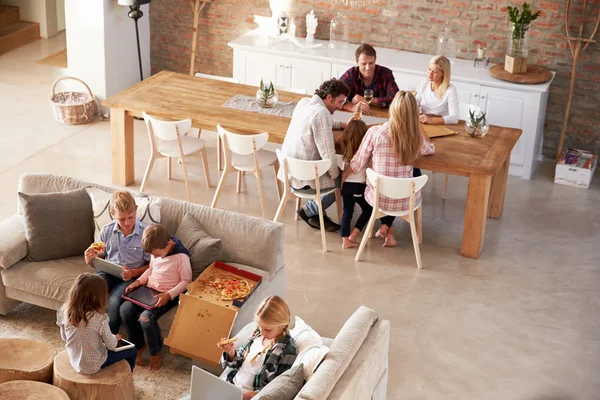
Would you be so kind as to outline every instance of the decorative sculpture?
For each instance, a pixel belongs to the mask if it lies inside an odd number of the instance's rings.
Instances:
[[[314,40],[314,34],[315,34],[318,23],[318,21],[314,13],[314,10],[311,10],[306,16],[306,27],[307,31],[306,42],[313,42]]]

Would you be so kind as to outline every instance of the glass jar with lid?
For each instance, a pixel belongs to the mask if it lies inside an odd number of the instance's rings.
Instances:
[[[330,37],[329,48],[348,48],[349,36],[349,26],[348,21],[345,15],[338,12],[336,16],[331,20],[330,29]]]
[[[444,56],[450,60],[454,65],[456,57],[458,48],[457,43],[457,39],[451,31],[449,27],[441,28],[437,39],[436,46],[436,55],[440,55]]]

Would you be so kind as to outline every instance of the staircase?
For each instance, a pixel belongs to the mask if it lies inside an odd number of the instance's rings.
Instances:
[[[14,49],[22,46],[38,39],[40,39],[40,29],[38,23],[20,21],[19,7],[4,5],[0,4],[0,55]]]

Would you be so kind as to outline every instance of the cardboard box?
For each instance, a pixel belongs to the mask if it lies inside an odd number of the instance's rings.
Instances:
[[[200,361],[213,367],[218,367],[222,352],[215,344],[221,339],[229,336],[239,310],[252,295],[263,280],[260,276],[224,263],[217,261],[212,264],[193,282],[187,286],[187,293],[180,295],[180,303],[173,323],[168,336],[164,341],[170,348],[171,353],[184,355]],[[243,299],[230,301],[221,300],[219,291],[208,286],[206,282],[217,277],[226,277],[231,276],[246,279],[253,287],[251,293]]]
[[[598,157],[586,151],[575,149],[566,149],[562,154],[556,166],[555,173],[554,183],[570,186],[584,188],[589,188],[592,179],[597,165],[597,161]]]

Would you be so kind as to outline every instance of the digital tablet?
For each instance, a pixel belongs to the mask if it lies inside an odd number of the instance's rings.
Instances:
[[[129,349],[130,349],[136,346],[132,343],[124,339],[120,339],[118,342],[117,347],[112,351],[118,352]]]
[[[154,297],[155,296],[161,294],[161,292],[143,285],[137,287],[130,292],[122,295],[122,298],[146,309],[150,310],[154,308],[159,299]]]
[[[109,274],[122,279],[123,268],[121,265],[107,261],[99,257],[95,257],[92,261],[92,265],[98,270]]]

